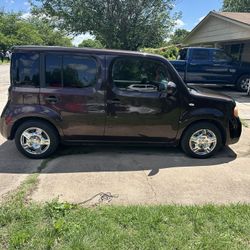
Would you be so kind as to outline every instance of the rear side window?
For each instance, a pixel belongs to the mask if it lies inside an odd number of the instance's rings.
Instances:
[[[218,51],[213,51],[212,55],[213,61],[223,62],[232,61],[232,60],[225,52],[217,50]]]
[[[194,49],[192,52],[192,60],[201,60],[208,61],[209,59],[209,50],[199,49]]]
[[[97,78],[97,65],[95,60],[91,57],[87,57],[71,55],[60,55],[52,54],[50,55],[46,55],[45,62],[45,67],[46,85],[52,87],[76,88],[83,88],[93,86],[95,85]]]
[[[26,87],[38,87],[39,85],[39,80],[40,76],[39,72],[40,66],[40,57],[38,53],[18,53],[13,56],[12,61],[12,75],[13,83],[15,86]]]

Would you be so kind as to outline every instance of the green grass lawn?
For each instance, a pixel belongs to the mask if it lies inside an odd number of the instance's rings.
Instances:
[[[4,59],[3,63],[0,59],[0,65],[3,64],[7,64],[11,62],[9,61]]]
[[[174,205],[158,206],[101,206],[89,208],[84,208],[79,206],[66,203],[53,202],[42,205],[27,201],[26,196],[32,189],[36,180],[36,176],[32,176],[21,187],[17,193],[9,198],[0,208],[0,235],[1,249],[123,249],[221,249],[250,249],[250,205],[240,205],[218,206],[211,205],[201,206],[178,206]]]

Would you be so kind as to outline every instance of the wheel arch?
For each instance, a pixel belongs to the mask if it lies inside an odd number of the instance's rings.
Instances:
[[[218,128],[221,133],[222,141],[223,145],[227,144],[226,143],[226,131],[222,124],[219,122],[215,120],[211,119],[199,119],[194,121],[189,124],[185,128],[182,132],[180,136],[179,142],[180,144],[182,140],[184,135],[189,128],[194,125],[200,123],[205,122],[210,123],[214,125]]]
[[[248,72],[243,72],[237,76],[236,80],[237,84],[241,77],[242,78],[244,76],[250,76],[250,73]]]
[[[29,121],[41,121],[50,124],[55,130],[58,134],[59,141],[63,134],[61,129],[58,129],[58,128],[54,123],[47,119],[42,117],[35,117],[27,116],[29,117],[24,117],[17,120],[16,120],[11,129],[10,136],[11,141],[13,139],[14,139],[16,132],[19,126],[23,123]]]

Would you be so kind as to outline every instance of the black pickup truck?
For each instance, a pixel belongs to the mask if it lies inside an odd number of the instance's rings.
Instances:
[[[236,86],[239,91],[247,91],[248,86],[250,83],[250,63],[236,61],[230,56],[220,49],[212,48],[193,48],[184,48],[180,50],[178,60],[170,61],[186,83],[203,84],[212,84],[231,85]]]

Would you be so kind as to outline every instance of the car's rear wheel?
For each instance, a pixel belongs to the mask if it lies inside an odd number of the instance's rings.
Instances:
[[[237,90],[241,91],[242,92],[247,92],[249,84],[250,84],[250,75],[244,75],[240,77],[237,82]]]
[[[220,130],[213,124],[208,122],[201,122],[190,126],[185,132],[182,138],[181,145],[184,152],[190,156],[197,158],[208,158],[210,157],[220,149],[222,145],[222,138]]]
[[[48,123],[41,121],[28,121],[21,124],[18,128],[15,135],[15,142],[18,150],[24,155],[30,158],[36,159],[40,159],[45,158],[49,156],[54,153],[58,146],[59,142],[59,137],[57,131]]]

